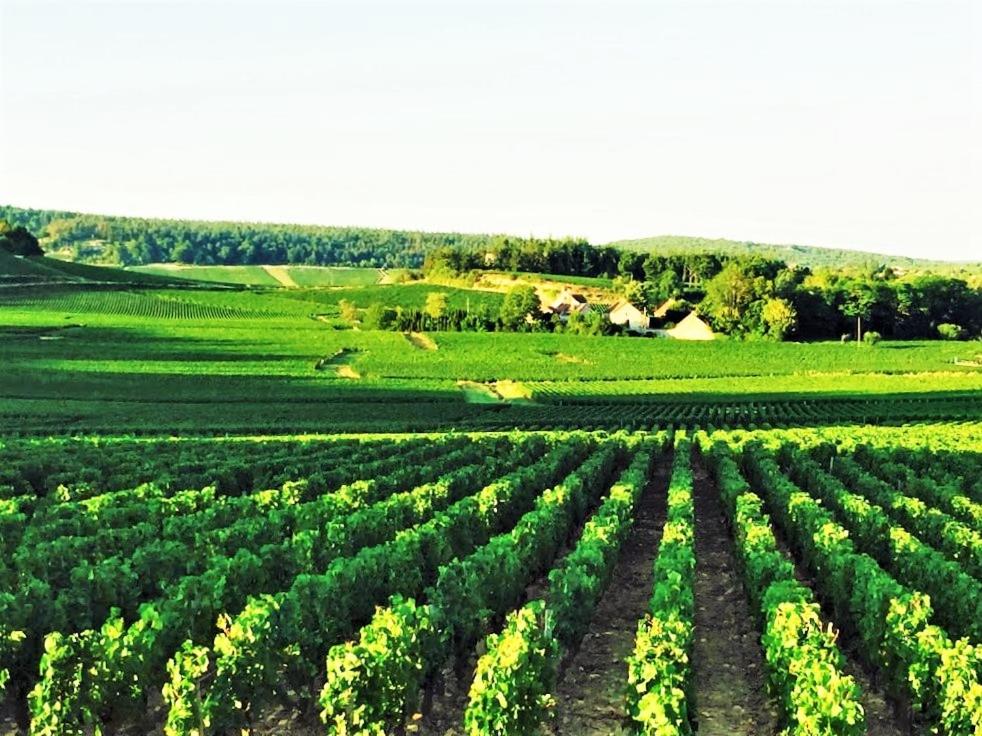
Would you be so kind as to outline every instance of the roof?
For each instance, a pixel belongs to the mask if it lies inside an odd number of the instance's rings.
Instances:
[[[632,309],[640,315],[644,316],[648,316],[646,311],[638,307],[629,301],[622,299],[614,304],[610,309],[610,314],[628,308]]]
[[[549,309],[552,313],[559,315],[564,315],[574,313],[582,313],[588,311],[590,308],[586,302],[571,303],[563,302],[557,302],[550,306]]]
[[[715,339],[715,334],[711,327],[694,312],[691,312],[673,328],[667,331],[668,335],[676,339],[691,340],[710,340]]]

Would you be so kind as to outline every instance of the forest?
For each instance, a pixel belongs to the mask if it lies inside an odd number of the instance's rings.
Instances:
[[[0,218],[15,226],[25,227],[43,239],[46,250],[55,251],[65,249],[74,260],[130,265],[171,262],[199,265],[293,264],[300,265],[374,267],[420,267],[427,252],[442,247],[480,249],[495,239],[491,236],[476,234],[438,233],[351,227],[336,227],[238,222],[219,222],[123,217],[0,206]]]

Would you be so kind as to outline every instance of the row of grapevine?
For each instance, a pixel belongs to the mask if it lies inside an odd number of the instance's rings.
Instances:
[[[778,459],[793,481],[827,505],[851,536],[857,549],[869,555],[900,582],[931,596],[936,621],[956,636],[970,636],[974,642],[982,642],[982,585],[963,570],[959,564],[946,559],[943,555],[892,521],[881,507],[850,491],[839,481],[825,472],[818,464],[790,444],[781,447]]]
[[[63,721],[69,713],[72,723],[87,723],[94,713],[108,712],[125,720],[142,710],[148,686],[163,679],[166,660],[185,636],[195,643],[204,640],[219,613],[241,608],[249,595],[280,589],[296,577],[323,569],[319,565],[334,558],[342,559],[351,550],[380,543],[406,524],[416,523],[413,514],[427,516],[481,486],[486,473],[495,474],[526,453],[533,459],[545,449],[541,439],[527,447],[521,445],[513,452],[503,452],[507,446],[481,443],[471,449],[492,452],[483,463],[461,465],[462,459],[472,462],[476,457],[460,457],[460,451],[405,471],[418,478],[445,471],[445,476],[406,493],[391,495],[392,487],[380,480],[388,491],[375,498],[363,498],[362,511],[355,510],[347,517],[334,514],[314,521],[311,526],[260,548],[255,555],[243,548],[230,557],[213,557],[205,574],[183,578],[181,584],[152,606],[141,607],[139,618],[127,627],[114,615],[101,630],[69,635],[53,634],[45,640],[45,650],[66,653],[42,667],[43,676],[32,696],[32,709],[36,723],[46,723],[55,712]],[[79,662],[88,659],[106,662],[106,670],[90,670],[80,681],[72,675]]]
[[[982,669],[982,651],[963,640],[953,641],[944,630],[931,624],[932,610],[930,599],[921,592],[901,585],[870,557],[858,552],[847,532],[822,505],[783,476],[775,459],[764,449],[749,442],[739,453],[749,481],[762,491],[777,523],[814,576],[819,592],[834,612],[836,620],[849,626],[862,645],[860,651],[868,665],[882,673],[882,680],[892,691],[909,699],[913,707],[937,733],[959,736],[974,733],[982,717],[982,686],[978,677]],[[719,439],[739,444],[742,439],[732,436]]]
[[[961,480],[955,475],[945,472],[920,472],[901,462],[894,461],[889,453],[861,445],[856,447],[851,457],[866,470],[900,490],[905,495],[919,499],[929,506],[939,508],[967,525],[977,532],[982,532],[982,503],[976,502],[963,492]]]
[[[68,290],[59,291],[48,288],[41,290],[28,288],[20,289],[16,288],[6,289],[0,300],[4,306],[11,308],[26,308],[64,313],[85,314],[100,314],[158,319],[207,320],[265,319],[283,316],[264,310],[247,309],[197,302],[192,299],[168,297],[153,293],[113,289],[81,289],[74,287]]]
[[[899,492],[882,480],[872,475],[847,456],[835,456],[829,458],[832,474],[854,492],[864,496],[868,500],[882,507],[892,520],[934,547],[951,560],[959,564],[971,575],[982,581],[982,535],[943,511],[928,505],[924,501]]]
[[[323,670],[323,658],[331,646],[346,640],[371,618],[374,608],[394,595],[418,596],[444,566],[467,555],[515,522],[533,503],[543,487],[559,480],[579,465],[594,443],[584,438],[567,438],[539,464],[510,473],[470,496],[464,497],[424,523],[401,532],[389,541],[335,562],[324,575],[299,577],[285,594],[253,598],[239,616],[230,619],[209,650],[186,645],[168,666],[172,678],[167,690],[170,712],[167,725],[176,734],[188,733],[197,721],[209,724],[207,733],[247,723],[268,702],[278,696],[286,702],[312,702],[317,694],[310,688]],[[199,683],[207,679],[207,688],[185,701],[190,681]],[[609,443],[597,450],[601,457],[611,454]]]
[[[695,567],[693,491],[691,461],[691,442],[681,434],[676,440],[672,474],[668,490],[666,519],[654,564],[654,584],[648,612],[638,624],[633,654],[627,659],[627,713],[640,733],[686,736],[692,733],[689,713],[694,615],[694,594],[693,587]]]
[[[551,693],[562,655],[577,649],[617,561],[622,544],[633,525],[635,507],[646,486],[656,445],[648,445],[638,449],[632,462],[608,493],[586,525],[575,547],[548,575],[549,587],[544,600],[533,601],[506,616],[503,632],[487,638],[486,653],[478,660],[464,716],[464,729],[468,735],[534,733],[547,718],[552,702]]]
[[[737,556],[743,576],[745,590],[762,629],[762,644],[772,690],[778,698],[787,735],[835,734],[847,736],[867,733],[858,687],[853,679],[844,673],[844,659],[836,644],[837,634],[823,623],[821,611],[810,590],[796,579],[793,564],[779,548],[762,500],[751,491],[725,443],[712,443],[705,434],[700,434],[700,444],[714,474],[724,510],[732,526]]]
[[[434,460],[439,463],[435,470],[481,461],[487,451],[505,447],[503,440],[435,444],[409,453],[403,458],[388,458],[372,463],[356,463],[345,466],[338,475],[347,479],[360,474],[369,477],[346,484],[337,491],[308,500],[308,488],[302,481],[287,483],[283,487],[236,497],[215,497],[213,488],[164,497],[159,504],[138,500],[93,510],[91,502],[59,505],[55,514],[35,514],[14,557],[15,569],[22,581],[26,576],[40,579],[54,587],[67,588],[77,567],[85,563],[96,566],[110,557],[127,558],[137,577],[156,588],[174,578],[165,571],[187,575],[198,573],[211,555],[232,553],[241,548],[257,549],[295,531],[309,529],[353,510],[360,504],[383,498],[389,491],[421,483]]]
[[[377,481],[349,486],[309,503],[272,510],[266,515],[231,524],[238,532],[227,536],[224,549],[203,543],[205,537],[191,533],[187,540],[152,541],[126,558],[115,554],[93,565],[84,560],[76,564],[67,556],[72,572],[64,581],[52,583],[34,576],[26,569],[18,571],[18,588],[0,599],[4,630],[26,632],[20,646],[0,665],[18,674],[17,681],[23,689],[30,686],[43,635],[54,630],[64,635],[82,631],[81,641],[102,642],[93,630],[110,617],[113,608],[121,608],[127,619],[142,628],[148,617],[162,617],[162,631],[157,639],[167,642],[182,632],[206,630],[225,606],[244,603],[245,594],[274,587],[317,565],[330,548],[324,537],[332,519],[337,519],[364,504],[379,502],[403,484],[415,484],[479,459],[492,444],[471,445]],[[140,610],[146,601],[154,603],[149,611]],[[50,561],[50,555],[30,559]],[[298,508],[305,513],[291,515]],[[286,516],[288,523],[277,522]]]
[[[214,439],[89,439],[61,438],[0,440],[0,498],[34,496],[55,503],[84,499],[149,483],[165,492],[214,485],[221,495],[232,495],[279,486],[288,481],[305,478],[316,493],[331,486],[330,479],[321,480],[320,475],[348,456],[368,450],[375,459],[431,442],[429,438],[396,439],[331,437],[302,440],[276,438]]]
[[[880,399],[858,400],[829,399],[747,402],[731,399],[722,399],[715,402],[667,400],[654,402],[584,403],[496,406],[465,423],[472,430],[510,429],[520,427],[526,430],[541,430],[562,428],[591,430],[614,429],[639,430],[666,426],[699,427],[754,427],[820,425],[832,423],[883,423],[909,421],[976,419],[982,417],[982,406],[963,400],[939,398],[897,399]]]

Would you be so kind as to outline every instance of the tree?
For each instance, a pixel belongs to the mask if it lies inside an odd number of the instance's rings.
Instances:
[[[512,288],[506,293],[499,312],[499,319],[504,328],[516,330],[527,328],[530,316],[533,321],[541,320],[540,301],[533,286],[521,285]]]
[[[869,320],[872,308],[876,300],[876,294],[868,282],[856,280],[848,286],[843,296],[841,311],[844,316],[856,319],[856,338],[858,344],[862,342],[862,323],[864,319]]]
[[[767,283],[763,277],[755,277],[736,262],[731,262],[709,281],[706,287],[706,296],[700,309],[711,318],[718,328],[728,331],[733,331],[741,325],[742,317],[752,302],[760,298],[766,289]]]
[[[646,294],[651,304],[660,303],[668,299],[680,296],[682,284],[677,274],[674,270],[666,270],[656,275],[654,278],[649,278],[646,283]]]
[[[45,252],[40,248],[37,238],[26,228],[22,226],[13,227],[5,220],[0,220],[0,248],[18,256],[42,256]]]
[[[766,301],[763,306],[761,315],[768,335],[778,340],[782,340],[795,326],[797,318],[797,314],[794,308],[787,300],[779,298],[773,298]]]
[[[397,315],[395,310],[379,303],[372,303],[365,311],[362,321],[362,326],[368,330],[382,330],[390,328],[395,320]]]
[[[358,310],[355,304],[349,300],[345,299],[341,299],[338,303],[341,319],[353,326],[358,322]]]
[[[438,320],[446,314],[448,303],[447,294],[444,292],[431,292],[427,294],[424,311],[431,319]]]

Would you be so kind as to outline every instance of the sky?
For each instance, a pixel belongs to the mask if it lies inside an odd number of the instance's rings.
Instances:
[[[645,2],[263,2],[63,2],[0,0],[0,203],[113,214],[585,237],[594,242],[668,234],[857,248],[902,255],[982,260],[982,0],[649,0]]]

